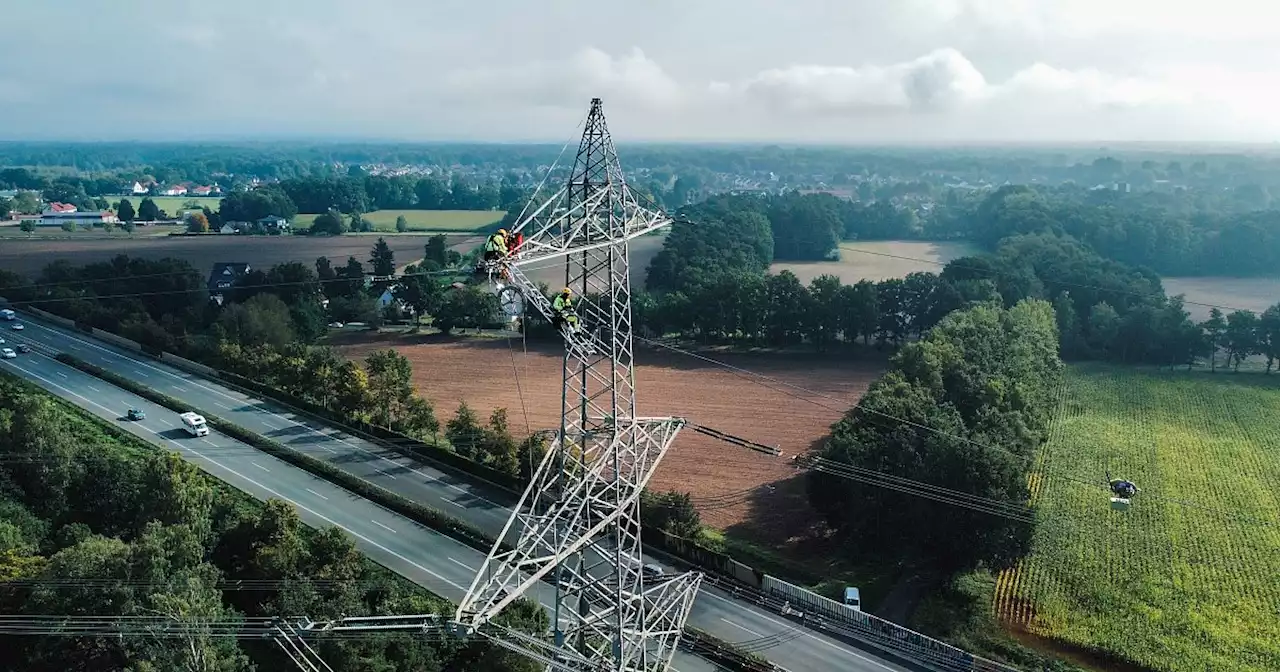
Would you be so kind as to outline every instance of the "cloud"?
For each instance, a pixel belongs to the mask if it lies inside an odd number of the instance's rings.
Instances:
[[[736,93],[745,100],[775,110],[805,114],[881,114],[901,112],[940,111],[964,104],[982,95],[987,86],[985,78],[963,55],[952,49],[941,49],[907,62],[887,66],[867,65],[862,67],[802,65],[764,70],[736,86],[718,86],[714,92],[719,96]]]
[[[978,113],[996,108],[1008,111],[1056,110],[1101,111],[1188,104],[1192,98],[1185,90],[1160,81],[1110,75],[1095,69],[1070,70],[1038,62],[994,84],[957,49],[943,48],[900,63],[852,65],[798,65],[766,69],[733,82],[714,81],[701,85],[683,85],[637,48],[617,59],[596,48],[587,48],[562,61],[542,61],[507,69],[495,68],[457,72],[448,78],[451,90],[473,101],[489,101],[495,96],[509,97],[516,105],[579,109],[588,98],[601,95],[622,108],[671,112],[697,110],[713,114],[752,114],[798,121],[808,118],[857,118]]]
[[[462,100],[483,101],[508,96],[537,107],[556,107],[579,108],[592,97],[610,97],[630,107],[669,109],[680,104],[686,95],[684,89],[638,47],[617,58],[595,47],[587,47],[565,60],[544,60],[507,68],[483,68],[460,70],[449,75],[445,82],[448,92]]]

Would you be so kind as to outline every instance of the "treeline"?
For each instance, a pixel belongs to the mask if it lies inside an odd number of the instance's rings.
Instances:
[[[840,476],[841,466],[820,466],[808,476],[809,501],[830,527],[847,541],[846,547],[860,559],[894,558],[949,574],[978,567],[1007,567],[1028,551],[1032,529],[1027,524],[884,487],[867,487],[861,480],[877,484],[898,477],[993,500],[1014,510],[1024,507],[1028,497],[1027,476],[1035,448],[1046,438],[1062,367],[1057,352],[1055,313],[1047,302],[1028,298],[1007,309],[985,304],[949,314],[921,340],[904,346],[894,357],[891,368],[834,427],[820,457],[836,465],[847,465],[863,476],[853,480]]]
[[[1006,186],[987,197],[973,215],[972,239],[989,246],[1010,235],[1046,232],[1071,235],[1106,257],[1173,275],[1220,275],[1241,276],[1274,274],[1280,266],[1280,211],[1265,188],[1254,185],[1216,196],[1090,191],[1078,188],[1037,188],[1022,186]]]
[[[166,618],[191,627],[180,637],[10,637],[0,651],[0,668],[37,670],[218,670],[287,669],[293,664],[270,639],[240,641],[211,635],[202,625],[254,617],[338,618],[344,615],[391,615],[409,613],[449,613],[452,606],[364,559],[346,534],[337,528],[310,530],[287,503],[274,499],[262,505],[223,486],[177,456],[146,447],[128,435],[115,433],[22,383],[0,375],[0,521],[0,609],[12,617]],[[477,639],[455,644],[401,633],[382,633],[356,639],[324,639],[312,645],[334,669],[381,669],[513,671],[534,669],[533,663]],[[510,612],[508,625],[532,631],[547,627],[543,611],[524,605]],[[256,590],[224,590],[238,581],[263,587]]]
[[[727,270],[752,270],[775,261],[838,259],[841,240],[970,240],[992,251],[1009,236],[1043,233],[1072,236],[1106,258],[1174,275],[1261,275],[1273,273],[1280,264],[1280,215],[1265,187],[1245,185],[1224,194],[1181,191],[1174,193],[1097,190],[1070,185],[1055,187],[1013,185],[993,191],[948,189],[941,193],[911,192],[869,200],[852,200],[823,193],[805,194],[790,192],[777,196],[717,196],[679,211],[663,249],[651,264],[650,287],[668,292],[704,278],[700,275]],[[768,228],[759,226],[759,216],[768,221]]]

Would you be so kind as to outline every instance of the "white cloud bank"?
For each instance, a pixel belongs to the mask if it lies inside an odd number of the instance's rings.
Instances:
[[[753,122],[776,133],[779,128],[803,128],[819,134],[835,124],[855,122],[902,130],[925,121],[936,125],[919,133],[922,139],[956,139],[986,129],[983,140],[1010,139],[1195,139],[1200,127],[1229,125],[1228,117],[1251,120],[1255,140],[1280,132],[1280,126],[1249,112],[1270,101],[1259,100],[1237,80],[1228,98],[1207,73],[1164,73],[1147,77],[1113,75],[1095,68],[1065,69],[1037,61],[999,81],[990,81],[966,56],[953,48],[942,48],[904,62],[851,65],[794,65],[766,69],[735,81],[700,82],[684,80],[635,48],[618,58],[596,48],[587,48],[562,61],[541,61],[514,68],[455,71],[447,80],[448,89],[458,102],[509,98],[510,111],[517,114],[523,106],[582,110],[590,97],[604,97],[610,109],[645,123],[646,131],[660,124],[684,124],[695,135],[706,135],[708,128],[746,133]],[[1062,138],[1062,123],[1070,123],[1078,138]]]

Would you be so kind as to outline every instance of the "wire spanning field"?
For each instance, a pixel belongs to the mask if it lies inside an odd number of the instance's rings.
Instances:
[[[823,438],[835,422],[883,371],[881,363],[839,358],[716,354],[714,358],[830,396],[811,395],[771,383],[772,390],[725,369],[676,353],[636,347],[637,404],[640,415],[677,415],[727,433],[781,448],[782,457],[765,456],[687,430],[682,431],[651,482],[652,489],[691,492],[707,523],[722,528],[745,523],[755,537],[784,541],[803,532],[810,516],[806,511],[800,521],[784,520],[781,513],[792,510],[789,493],[780,491],[772,498],[746,497],[745,492],[795,476],[789,459]],[[463,399],[483,418],[497,407],[506,407],[513,432],[559,427],[563,351],[556,349],[534,349],[532,342],[526,356],[519,339],[446,339],[438,336],[400,337],[385,334],[372,337],[345,334],[340,349],[347,357],[362,358],[375,349],[394,347],[413,362],[415,388],[431,400],[442,423],[453,415]]]
[[[1097,650],[1151,669],[1185,672],[1280,669],[1280,431],[1280,382],[1258,375],[1164,373],[1092,366],[1070,368],[1054,433],[1041,454],[1037,472],[1048,476],[1031,484],[1041,517],[1031,557],[998,578],[995,607],[1008,626],[1077,646]],[[1133,479],[1142,490],[1126,514],[1109,510],[1109,493],[1102,485],[1106,468],[1115,476]],[[1098,480],[1098,489],[1054,474]]]

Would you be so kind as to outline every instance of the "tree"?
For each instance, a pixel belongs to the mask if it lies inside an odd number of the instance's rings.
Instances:
[[[37,227],[35,220],[29,219],[23,219],[20,224],[20,230],[27,233],[31,233],[35,231]]]
[[[117,215],[120,220],[124,222],[133,222],[136,216],[136,213],[132,204],[128,199],[122,199],[117,206]]]
[[[1226,347],[1229,362],[1238,373],[1239,364],[1250,356],[1259,352],[1259,320],[1258,315],[1250,311],[1238,310],[1227,316],[1226,341]]]
[[[1265,310],[1259,319],[1258,332],[1259,352],[1267,358],[1266,374],[1270,374],[1275,361],[1280,358],[1280,302]]]
[[[419,267],[411,265],[405,269],[405,274],[400,280],[394,291],[395,298],[406,303],[417,317],[435,313],[443,303],[444,291],[440,284],[431,276],[426,275]]]
[[[325,213],[315,217],[309,231],[313,235],[340,235],[344,233],[348,230],[343,217],[337,210],[330,208]]]
[[[395,221],[395,230],[400,233],[408,232],[409,226],[407,220],[403,215],[398,215]]]
[[[161,218],[161,211],[154,201],[150,198],[143,198],[138,207],[136,219],[143,221],[155,221]]]
[[[60,227],[63,231],[68,232],[75,232],[77,229],[76,224],[72,221],[64,221]]]
[[[442,268],[447,265],[448,261],[447,256],[447,239],[445,235],[437,234],[430,237],[424,248],[424,261],[433,262]]]
[[[519,473],[518,450],[517,443],[510,433],[506,408],[497,408],[491,414],[488,427],[484,433],[481,449],[485,463],[498,470],[514,476]]]
[[[373,405],[371,410],[374,418],[380,420],[383,426],[390,428],[395,420],[402,415],[413,395],[412,380],[412,367],[407,358],[394,350],[388,349],[373,352],[365,358],[365,368],[368,374],[368,385]]]
[[[236,302],[225,306],[217,320],[217,324],[232,340],[245,346],[268,345],[278,348],[282,348],[296,339],[289,308],[277,295],[260,292],[242,303]]]
[[[131,234],[135,228],[135,223],[131,220],[123,220],[120,225],[120,228],[126,232]]]
[[[1210,309],[1210,317],[1200,325],[1206,337],[1206,346],[1209,352],[1211,363],[1211,372],[1216,371],[1216,353],[1226,344],[1226,321],[1222,312],[1216,307]]]
[[[446,423],[446,437],[457,454],[474,459],[478,457],[485,437],[485,429],[481,424],[479,419],[464,400],[456,412],[454,417]]]
[[[394,275],[396,270],[393,253],[383,237],[379,237],[372,250],[369,262],[374,276],[389,276]]]
[[[200,212],[191,213],[187,218],[187,231],[191,233],[207,233],[209,230],[209,224],[208,219],[204,213]]]

